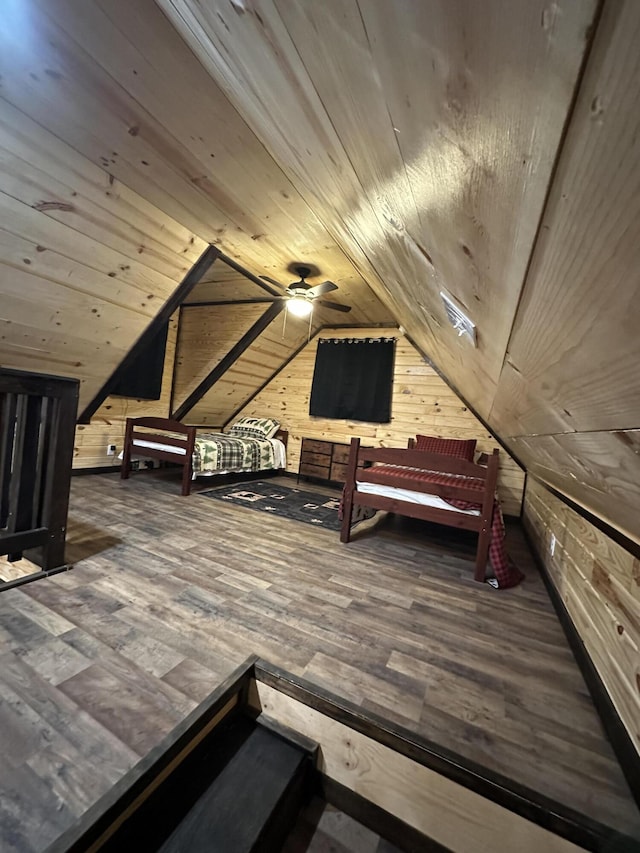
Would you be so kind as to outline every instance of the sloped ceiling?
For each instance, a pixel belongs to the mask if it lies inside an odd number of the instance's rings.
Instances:
[[[638,123],[640,7],[634,0],[596,0],[522,1],[376,0],[263,0],[25,0],[5,5],[0,23],[0,277],[3,364],[81,376],[86,403],[209,241],[252,271],[289,282],[291,262],[309,262],[340,286],[335,298],[353,306],[352,322],[399,322],[459,391],[536,474],[640,541],[639,340],[635,327],[640,272]],[[451,294],[478,325],[478,346],[474,350],[448,326],[438,294]],[[216,266],[191,300],[214,301],[237,285]]]

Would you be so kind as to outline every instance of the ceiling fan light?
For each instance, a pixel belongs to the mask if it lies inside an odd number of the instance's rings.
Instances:
[[[301,318],[309,316],[313,308],[311,301],[303,297],[293,297],[287,301],[286,305],[288,312],[297,317],[301,317]]]

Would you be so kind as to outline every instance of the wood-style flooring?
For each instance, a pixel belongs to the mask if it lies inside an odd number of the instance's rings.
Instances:
[[[389,517],[374,529],[357,532],[349,546],[341,544],[336,533],[198,496],[179,497],[179,475],[171,471],[142,472],[123,483],[114,474],[73,478],[67,555],[75,569],[0,594],[0,849],[4,851],[40,851],[145,754],[227,675],[252,653],[620,830],[640,835],[640,816],[607,740],[542,583],[518,529],[509,530],[509,550],[527,574],[526,582],[514,590],[497,591],[472,581],[473,536],[461,542],[451,530]],[[196,488],[212,488],[211,480]]]
[[[401,850],[332,805],[315,797],[301,812],[297,822],[283,848],[282,853],[401,853]]]

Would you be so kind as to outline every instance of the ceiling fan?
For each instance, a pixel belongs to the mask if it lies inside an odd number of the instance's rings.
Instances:
[[[285,293],[276,299],[285,299],[287,311],[295,316],[302,317],[309,316],[313,309],[313,305],[316,304],[342,312],[349,312],[352,307],[322,299],[318,297],[337,289],[337,285],[330,281],[325,281],[317,285],[310,285],[305,280],[311,273],[311,268],[304,266],[298,266],[293,269],[299,276],[299,280],[290,284],[286,287],[268,276],[259,276],[264,280],[277,287]]]

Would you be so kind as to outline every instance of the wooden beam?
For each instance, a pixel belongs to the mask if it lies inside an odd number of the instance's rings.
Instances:
[[[220,260],[244,276],[274,297],[283,295],[276,291],[262,280],[247,270],[235,261],[222,253],[219,253]]]
[[[171,316],[201,279],[214,262],[221,254],[215,246],[210,245],[191,268],[179,286],[172,294],[116,369],[91,402],[84,410],[78,418],[78,424],[88,424],[99,407],[126,372],[139,354],[154,337],[162,325],[168,321]]]
[[[285,300],[279,300],[272,303],[261,316],[223,358],[200,384],[194,390],[187,398],[170,416],[176,420],[181,420],[193,407],[213,386],[267,327],[283,309],[285,305]]]
[[[261,298],[249,299],[226,300],[210,301],[205,301],[185,303],[181,308],[207,307],[214,306],[248,304],[268,303],[273,302],[273,299],[259,297]]]
[[[310,337],[297,347],[289,356],[233,413],[225,422],[222,429],[224,430],[228,424],[235,420],[239,413],[244,409],[260,394],[262,390],[268,386],[279,373],[287,367],[290,363],[326,326],[321,326],[313,332]]]

